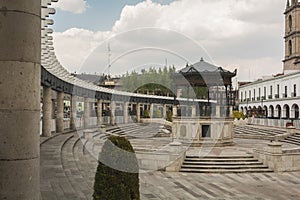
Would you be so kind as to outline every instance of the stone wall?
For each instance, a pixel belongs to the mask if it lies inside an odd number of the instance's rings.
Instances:
[[[276,142],[272,142],[268,144],[268,146],[261,149],[255,149],[254,152],[254,156],[257,158],[266,165],[267,165],[276,172],[284,172],[299,171],[300,169],[300,148],[294,149],[282,150],[282,143]]]

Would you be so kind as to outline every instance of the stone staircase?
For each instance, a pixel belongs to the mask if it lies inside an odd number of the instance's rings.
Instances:
[[[290,144],[299,145],[300,147],[300,134],[299,133],[292,136],[289,136],[286,138],[282,140],[281,141],[281,142],[285,142]]]
[[[208,156],[204,157],[192,156],[186,156],[182,166],[180,172],[193,173],[259,173],[274,172],[265,165],[256,159],[251,155],[231,155],[229,156]]]
[[[240,135],[244,135],[261,136],[272,136],[270,137],[277,135],[281,135],[286,133],[286,131],[282,129],[268,128],[262,128],[250,126],[234,126],[234,132],[236,136]]]
[[[160,134],[163,127],[163,126],[154,123],[150,124],[137,124],[131,123],[133,124],[124,124],[107,128],[106,131],[109,134],[119,135],[122,136],[126,135],[128,139],[133,138],[146,138],[156,136]]]

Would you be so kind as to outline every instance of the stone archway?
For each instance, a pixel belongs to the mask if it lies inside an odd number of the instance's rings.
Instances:
[[[290,108],[286,103],[283,107],[283,118],[289,119],[290,117]]]
[[[277,105],[276,108],[275,112],[276,110],[276,116],[275,117],[280,119],[281,118],[282,110],[280,105]]]
[[[291,111],[291,118],[298,119],[299,117],[299,106],[297,104],[293,104]]]

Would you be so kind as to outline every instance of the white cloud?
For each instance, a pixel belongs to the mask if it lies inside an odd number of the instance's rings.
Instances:
[[[53,4],[54,9],[55,8],[58,8],[64,11],[68,11],[77,14],[84,13],[86,10],[88,6],[86,0],[59,0],[58,3]]]
[[[277,73],[281,66],[281,60],[283,57],[283,31],[284,23],[282,14],[285,7],[285,1],[263,0],[179,0],[167,5],[163,5],[147,0],[136,5],[124,7],[119,19],[110,32],[96,32],[80,29],[71,29],[62,33],[54,33],[54,42],[57,55],[64,66],[72,72],[81,65],[92,50],[103,41],[110,36],[138,28],[147,27],[153,27],[173,30],[192,38],[198,43],[205,47],[216,64],[225,66],[230,69],[235,67],[239,68],[239,78],[244,79],[248,78],[248,71],[246,74],[245,69],[250,67],[256,73],[254,77],[258,78],[260,73],[264,73],[263,69],[269,69],[265,72]],[[203,56],[203,52],[193,51],[194,47],[189,49],[187,45],[188,41],[179,40],[180,37],[172,32],[166,35],[160,31],[148,32],[141,34],[124,34],[124,37],[117,37],[123,44],[116,47],[112,45],[113,54],[121,53],[122,49],[137,47],[139,45],[157,45],[159,42],[163,48],[177,51],[190,58],[191,62],[195,62]],[[132,59],[142,61],[143,58],[139,58],[128,56],[128,59],[122,57],[122,68],[127,67],[131,68],[135,63]],[[170,57],[169,64],[175,64],[179,69],[183,63]],[[159,59],[163,62],[168,55],[165,54],[153,61],[157,63]],[[150,62],[147,57],[146,62]]]
[[[54,41],[54,45],[55,51],[59,61],[71,72],[78,70],[86,58],[103,40],[107,38],[110,33],[108,32],[95,32],[83,29],[73,28],[63,32],[57,32],[53,33]]]

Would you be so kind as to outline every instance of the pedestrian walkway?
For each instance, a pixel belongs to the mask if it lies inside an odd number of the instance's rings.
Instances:
[[[164,199],[177,200],[190,199],[294,199],[300,199],[300,193],[299,189],[300,183],[300,172],[286,173],[279,174],[271,173],[249,173],[237,174],[227,173],[223,174],[213,173],[205,173],[201,174],[178,172],[173,173],[158,171],[159,172],[140,173],[140,187],[141,199]],[[97,165],[97,160],[90,152],[87,147],[90,137],[84,139],[80,138],[77,132],[73,132],[56,136],[45,141],[41,145],[41,196],[43,200],[59,200],[70,199],[74,200],[81,199],[92,199],[94,177]],[[254,144],[258,145],[265,145],[267,141],[253,140],[235,139],[235,146],[222,148],[220,147],[211,149],[209,155],[246,155],[252,152]],[[190,148],[187,154],[194,155],[199,152],[199,148]],[[154,142],[158,143],[159,138],[155,138]],[[137,140],[142,143],[143,137]],[[100,138],[99,135],[92,140]],[[167,138],[161,138],[163,141]],[[92,134],[97,135],[97,133]],[[136,140],[136,138],[131,139]]]

